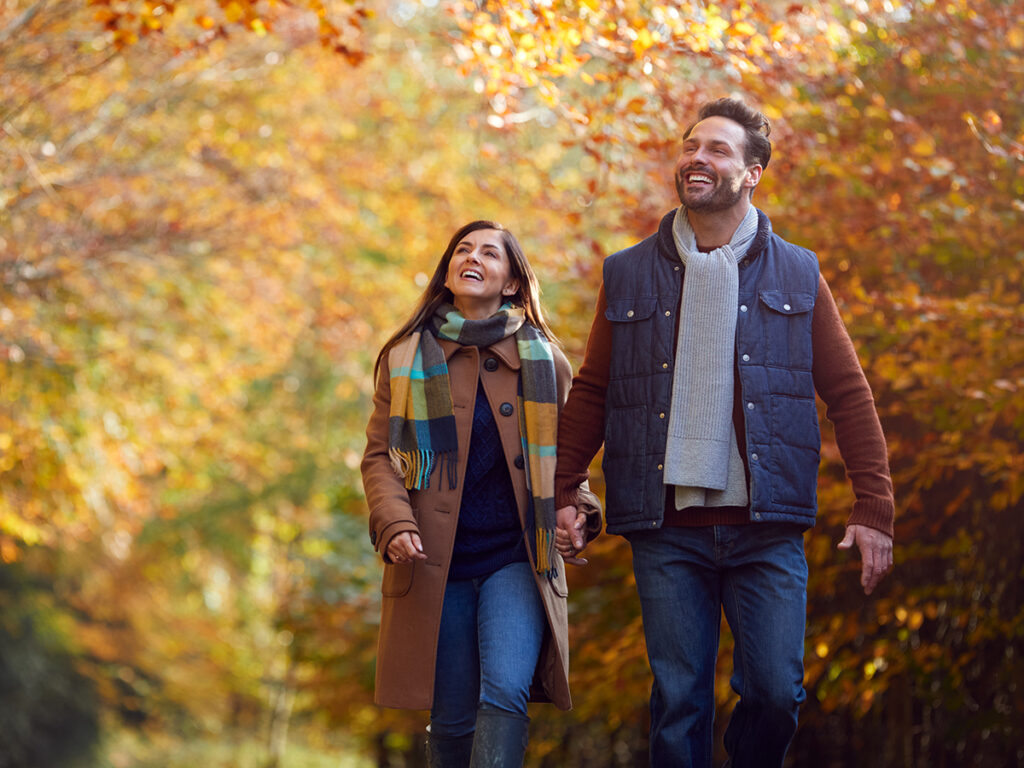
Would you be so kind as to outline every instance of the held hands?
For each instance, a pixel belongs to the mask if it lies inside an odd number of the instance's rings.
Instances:
[[[424,552],[419,535],[412,532],[406,531],[395,535],[389,542],[386,548],[386,553],[391,563],[406,563],[415,560],[424,560],[428,558]]]
[[[576,506],[569,505],[556,510],[557,526],[555,536],[555,547],[566,563],[580,566],[589,563],[586,559],[576,557],[586,547],[586,540],[583,531],[586,521],[586,515],[582,512],[578,512]]]
[[[848,525],[844,539],[838,545],[839,549],[850,549],[855,542],[861,554],[862,562],[861,583],[866,594],[870,595],[873,590],[893,567],[893,539],[885,533],[863,525]]]

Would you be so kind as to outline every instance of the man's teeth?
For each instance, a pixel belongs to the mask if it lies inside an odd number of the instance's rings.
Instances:
[[[699,174],[691,174],[688,178],[688,182],[707,183],[713,183],[713,179],[707,175]]]

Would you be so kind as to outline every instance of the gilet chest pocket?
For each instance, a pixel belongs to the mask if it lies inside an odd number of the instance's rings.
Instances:
[[[811,293],[763,290],[759,291],[767,364],[801,370],[810,370],[812,362],[812,342],[811,327],[815,297]]]
[[[609,299],[604,315],[612,323],[612,346],[614,351],[612,355],[610,374],[613,379],[627,378],[647,369],[651,366],[653,357],[654,330],[652,321],[657,305],[657,297],[628,297]]]

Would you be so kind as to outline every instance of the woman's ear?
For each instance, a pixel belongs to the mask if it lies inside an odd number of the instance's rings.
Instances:
[[[519,281],[515,279],[511,279],[505,286],[502,290],[502,295],[507,297],[515,295],[519,289]]]

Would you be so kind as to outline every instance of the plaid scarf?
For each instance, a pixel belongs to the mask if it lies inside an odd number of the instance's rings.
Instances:
[[[553,560],[555,527],[554,481],[557,425],[557,394],[553,356],[549,342],[537,328],[526,321],[524,311],[505,302],[497,313],[484,320],[467,320],[452,304],[442,304],[428,322],[395,348],[389,358],[391,401],[389,425],[389,455],[396,474],[404,478],[406,489],[427,489],[434,469],[447,476],[449,488],[456,488],[457,437],[447,364],[437,337],[482,349],[514,334],[521,364],[519,394],[520,432],[526,464],[526,478],[532,501],[529,518],[534,529],[533,544],[537,573],[554,576]]]

